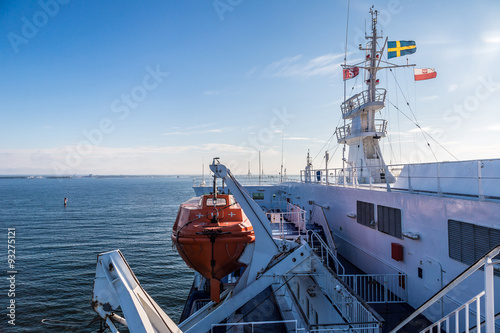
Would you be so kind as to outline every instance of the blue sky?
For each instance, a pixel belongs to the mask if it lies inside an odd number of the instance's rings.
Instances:
[[[299,1],[230,0],[110,1],[41,0],[37,1],[1,1],[0,8],[1,65],[0,70],[0,174],[200,174],[203,161],[207,164],[215,155],[238,173],[246,173],[249,163],[253,174],[258,173],[257,155],[261,149],[265,174],[277,173],[280,167],[282,146],[287,173],[296,174],[304,166],[307,149],[311,151],[315,167],[324,166],[323,151],[328,149],[333,156],[330,165],[340,166],[341,150],[331,138],[341,119],[339,105],[344,97],[340,65],[343,61],[348,1],[319,0]],[[500,20],[500,1],[468,2],[390,0],[386,1],[351,1],[347,60],[355,61],[365,56],[354,47],[361,43],[371,4],[381,12],[380,27],[389,40],[416,40],[417,52],[408,59],[419,68],[437,68],[438,78],[414,83],[411,69],[400,69],[396,75],[398,88],[391,72],[379,71],[380,85],[389,88],[390,105],[380,115],[389,121],[389,136],[382,143],[386,161],[393,163],[419,162],[454,159],[430,138],[434,154],[430,152],[421,132],[392,106],[397,105],[405,114],[415,113],[421,127],[460,159],[499,158],[500,124],[497,101],[500,96]],[[361,92],[362,76],[348,81],[348,91]],[[405,64],[407,58],[397,58],[394,63]]]

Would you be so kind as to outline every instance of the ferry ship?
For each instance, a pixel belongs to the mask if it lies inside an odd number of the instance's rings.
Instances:
[[[344,66],[344,70],[358,68],[367,72],[367,89],[345,100],[340,107],[346,125],[336,129],[337,143],[348,146],[349,152],[340,169],[314,169],[309,157],[298,181],[242,186],[226,166],[215,159],[211,166],[214,177],[214,187],[197,186],[193,189],[199,198],[184,204],[184,208],[190,207],[207,220],[185,235],[191,243],[204,239],[200,250],[208,251],[210,235],[223,234],[223,221],[214,217],[229,207],[217,207],[217,196],[237,202],[240,221],[250,221],[253,228],[252,235],[238,254],[225,257],[235,258],[225,276],[214,274],[215,256],[204,253],[204,268],[199,268],[197,253],[190,247],[191,257],[177,244],[179,251],[188,265],[196,269],[195,280],[179,325],[175,324],[144,290],[119,251],[99,255],[94,288],[93,307],[112,331],[117,332],[119,325],[126,325],[131,332],[178,332],[239,331],[328,332],[344,331],[376,332],[499,331],[500,291],[496,257],[500,252],[500,159],[397,165],[386,165],[378,142],[387,135],[387,121],[374,117],[385,105],[386,90],[377,87],[379,69],[399,67],[382,60],[388,38],[379,49],[376,11],[371,9],[371,34],[364,50],[365,59],[362,65]],[[180,207],[180,226],[190,224],[195,218]],[[269,307],[254,319],[250,313],[264,304]],[[174,227],[173,240],[178,240],[180,227]],[[400,314],[394,305],[400,305],[408,312]],[[249,232],[249,226],[242,224],[240,232]]]

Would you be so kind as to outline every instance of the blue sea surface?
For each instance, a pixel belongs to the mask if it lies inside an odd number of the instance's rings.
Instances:
[[[0,332],[97,332],[100,325],[91,306],[92,292],[97,254],[119,248],[144,288],[172,319],[177,323],[192,282],[193,274],[172,247],[170,237],[179,204],[194,196],[191,178],[159,177],[152,178],[136,177],[124,178],[23,179],[0,179],[0,245],[0,267],[6,277],[9,269],[7,262],[7,228],[15,228],[16,273],[15,280],[15,326],[8,324],[9,281],[4,277],[0,283]],[[66,196],[68,200],[66,208],[62,202]],[[48,319],[49,324],[43,324],[42,319]]]

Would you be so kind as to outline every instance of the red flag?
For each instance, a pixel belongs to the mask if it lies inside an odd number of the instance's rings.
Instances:
[[[436,78],[437,74],[437,73],[434,68],[420,69],[415,68],[414,71],[414,75],[415,81],[424,80],[435,78]]]
[[[350,79],[356,77],[359,73],[359,68],[357,67],[353,67],[349,68],[343,69],[343,80]]]

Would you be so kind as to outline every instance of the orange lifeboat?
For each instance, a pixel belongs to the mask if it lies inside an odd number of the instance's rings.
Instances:
[[[238,261],[246,245],[255,241],[255,236],[252,225],[239,205],[235,201],[232,195],[218,194],[214,195],[206,195],[188,200],[180,206],[171,237],[179,253],[188,266],[196,270],[206,278],[210,279],[211,299],[218,303],[220,299],[220,280],[240,267],[245,266]]]

